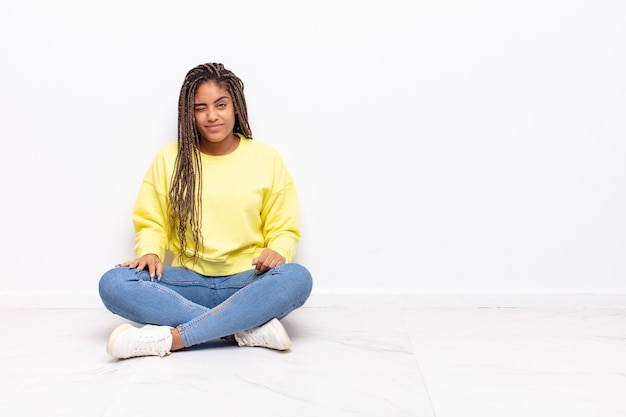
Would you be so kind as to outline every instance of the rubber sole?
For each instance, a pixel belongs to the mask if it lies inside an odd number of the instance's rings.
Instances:
[[[281,349],[276,349],[283,351],[289,350],[291,346],[291,341],[284,327],[281,322],[277,318],[273,318],[269,323],[277,332],[282,342],[284,347]]]
[[[106,350],[109,355],[114,356],[112,352],[114,346],[116,341],[120,334],[133,327],[131,324],[126,323],[126,324],[119,325],[119,326],[114,329],[110,336],[108,341]]]

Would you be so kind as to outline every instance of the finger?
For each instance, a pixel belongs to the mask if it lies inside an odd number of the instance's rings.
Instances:
[[[260,274],[264,272],[264,263],[265,255],[264,257],[262,253],[260,256],[254,259],[253,258],[252,264],[255,268],[254,267],[255,274]]]
[[[268,254],[267,250],[264,250],[256,259],[256,264],[265,264],[267,260],[268,256]]]
[[[154,278],[155,274],[156,266],[156,262],[149,262],[148,265],[148,270],[151,280]]]
[[[144,269],[146,265],[146,261],[142,258],[138,261],[137,268],[137,272],[144,270]]]
[[[267,271],[267,267],[264,264],[260,263],[257,262],[255,269],[255,274],[259,275],[264,273]]]
[[[136,265],[137,260],[135,259],[136,260],[127,261],[119,265],[125,267],[134,268]]]
[[[285,261],[284,257],[280,256],[278,256],[272,260],[270,264],[271,268],[272,268],[276,267],[285,263]]]
[[[164,265],[159,261],[157,262],[155,273],[156,271],[156,276],[158,281],[160,281],[163,273],[164,267]]]
[[[273,264],[273,260],[268,259],[262,266],[261,271],[261,273],[265,273],[272,269],[275,265]]]
[[[162,273],[163,266],[158,257],[157,257],[154,262],[153,266],[154,274],[158,281],[159,279],[160,281],[160,276]]]

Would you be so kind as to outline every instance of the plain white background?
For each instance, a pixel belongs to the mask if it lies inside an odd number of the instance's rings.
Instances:
[[[280,150],[296,181],[300,197],[303,239],[297,260],[312,269],[316,293],[626,293],[626,141],[626,3],[618,0],[445,1],[345,1],[154,1],[2,0],[0,6],[0,185],[3,265],[0,294],[96,293],[98,279],[105,270],[134,256],[130,213],[141,180],[158,147],[176,139],[177,98],[185,73],[195,65],[211,61],[222,62],[244,80],[254,138]]]

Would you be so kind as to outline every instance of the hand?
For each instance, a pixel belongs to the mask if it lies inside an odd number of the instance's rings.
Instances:
[[[147,254],[132,261],[128,261],[121,264],[118,266],[124,267],[128,267],[132,269],[137,268],[138,272],[144,270],[147,265],[148,271],[152,281],[156,277],[157,281],[160,281],[163,271],[163,265],[159,258],[156,254]]]
[[[284,257],[272,249],[266,248],[257,258],[253,259],[252,263],[255,267],[255,274],[262,274],[277,266],[285,264],[286,260]]]

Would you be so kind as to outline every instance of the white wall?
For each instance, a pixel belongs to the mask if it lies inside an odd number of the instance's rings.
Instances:
[[[303,236],[298,259],[314,272],[317,293],[354,292],[626,292],[626,3],[620,0],[442,1],[255,1],[156,1],[2,0],[0,7],[0,182],[3,265],[0,294],[70,292],[95,293],[100,274],[116,263],[132,258],[133,237],[130,213],[142,176],[158,147],[176,139],[177,96],[186,71],[202,62],[221,61],[245,81],[254,139],[277,146],[294,175],[300,193]]]

